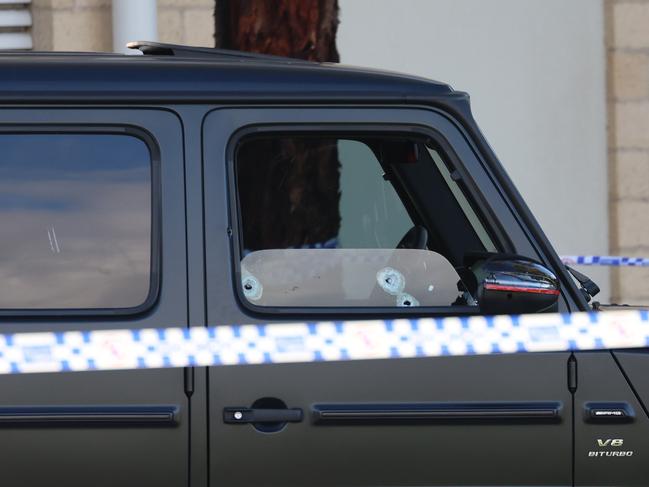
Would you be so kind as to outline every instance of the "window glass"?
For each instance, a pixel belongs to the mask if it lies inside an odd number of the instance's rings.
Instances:
[[[491,238],[467,199],[458,185],[453,179],[449,171],[438,152],[428,146],[426,148],[440,173],[451,191],[455,199],[472,226],[485,249],[489,252],[497,252],[497,249]]]
[[[468,251],[484,251],[494,246],[478,217],[437,152],[426,144],[426,139],[371,135],[350,137],[285,135],[257,135],[243,139],[238,145],[235,158],[236,181],[239,204],[241,255],[241,284],[244,297],[257,306],[307,307],[368,307],[443,306],[475,304],[464,291],[455,266],[461,266],[461,260],[453,258]],[[450,241],[453,252],[446,252]]]
[[[414,224],[392,185],[382,178],[383,170],[369,147],[365,144],[355,140],[338,140],[338,156],[340,164],[340,203],[339,210],[341,219],[339,233],[339,246],[345,248],[395,248],[403,236]]]
[[[2,233],[0,240],[0,309],[68,309],[127,308],[139,306],[147,300],[150,287],[152,210],[151,205],[151,157],[147,145],[139,138],[123,135],[95,134],[0,134],[0,226]]]

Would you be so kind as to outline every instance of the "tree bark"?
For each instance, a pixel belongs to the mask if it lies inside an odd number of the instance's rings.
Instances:
[[[237,175],[244,248],[252,251],[260,249],[314,246],[336,238],[340,229],[339,190],[340,166],[336,144],[321,138],[302,138],[284,136],[273,139],[259,139],[242,143],[237,158]],[[339,62],[339,56],[336,46],[336,35],[338,23],[338,0],[217,0],[215,11],[215,45],[220,48],[284,56],[319,62]]]
[[[338,24],[338,0],[217,0],[215,11],[215,34],[216,47],[283,56],[321,62],[339,62],[339,56],[336,46],[336,36]]]

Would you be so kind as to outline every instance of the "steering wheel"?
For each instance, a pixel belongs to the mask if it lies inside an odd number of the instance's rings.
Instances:
[[[427,247],[428,236],[428,232],[425,227],[419,225],[415,225],[405,234],[399,242],[396,248],[399,249],[418,249],[425,250]]]

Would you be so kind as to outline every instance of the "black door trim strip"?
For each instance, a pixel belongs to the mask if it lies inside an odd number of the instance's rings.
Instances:
[[[176,426],[178,421],[179,406],[92,406],[0,406],[0,428],[7,427],[46,427],[69,426],[89,427],[104,426],[108,427],[135,426]]]
[[[363,404],[322,404],[314,405],[312,411],[313,423],[319,425],[354,424],[378,424],[448,422],[448,423],[467,422],[522,422],[526,423],[539,421],[548,422],[557,422],[561,420],[562,403],[558,402],[511,402],[483,403],[463,402],[461,403],[385,403]]]

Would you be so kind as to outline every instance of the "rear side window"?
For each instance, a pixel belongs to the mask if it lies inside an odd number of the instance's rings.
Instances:
[[[135,308],[146,302],[151,290],[152,237],[152,170],[151,155],[147,144],[135,136],[110,134],[44,134],[4,133],[0,138],[0,309],[52,310],[57,309],[112,309]]]

